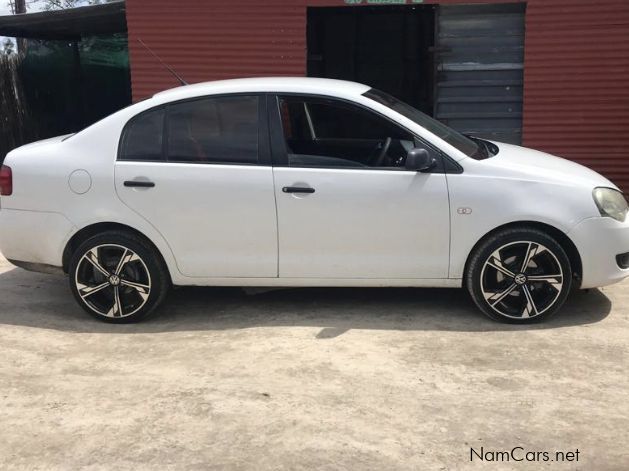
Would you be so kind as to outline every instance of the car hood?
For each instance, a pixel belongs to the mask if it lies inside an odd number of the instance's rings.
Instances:
[[[575,183],[595,187],[605,187],[618,188],[612,182],[598,173],[580,164],[546,153],[514,145],[495,142],[499,149],[499,153],[493,157],[481,162],[524,178],[530,177],[537,180],[542,178],[562,183]]]

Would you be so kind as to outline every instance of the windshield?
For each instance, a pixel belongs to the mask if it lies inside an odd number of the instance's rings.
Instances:
[[[407,104],[384,92],[375,89],[371,89],[363,95],[383,105],[384,105],[416,123],[454,147],[469,157],[477,159],[487,158],[487,149],[480,142],[473,140],[454,130]]]

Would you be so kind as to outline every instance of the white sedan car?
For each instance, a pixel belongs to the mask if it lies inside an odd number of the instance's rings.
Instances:
[[[287,287],[466,287],[478,307],[493,319],[517,323],[540,321],[559,310],[573,287],[590,288],[612,284],[629,276],[629,228],[627,200],[615,185],[597,173],[572,162],[521,147],[466,137],[386,94],[358,83],[306,78],[269,78],[223,81],[187,86],[167,91],[118,112],[76,134],[27,145],[9,153],[0,172],[0,250],[13,264],[30,270],[68,272],[72,292],[84,310],[107,322],[135,322],[155,310],[173,285]]]

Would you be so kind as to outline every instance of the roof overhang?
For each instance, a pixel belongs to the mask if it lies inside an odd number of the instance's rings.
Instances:
[[[86,36],[127,32],[125,0],[96,5],[80,7],[62,10],[48,11],[14,15],[0,16],[0,36],[16,37],[32,39],[65,40],[76,40]]]

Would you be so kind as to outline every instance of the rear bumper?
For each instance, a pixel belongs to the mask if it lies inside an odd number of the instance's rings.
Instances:
[[[577,247],[582,259],[583,273],[581,288],[585,289],[605,286],[619,282],[629,276],[629,269],[623,269],[618,265],[617,256],[629,252],[629,218],[623,223],[607,217],[597,217],[583,220],[568,234]]]
[[[64,216],[58,213],[2,209],[0,209],[0,252],[9,260],[17,261],[19,265],[36,266],[62,267],[62,257],[65,244],[74,229],[73,224]]]
[[[64,274],[63,268],[55,266],[43,264],[26,262],[15,260],[8,259],[8,262],[16,266],[25,270],[35,272],[49,274]]]

